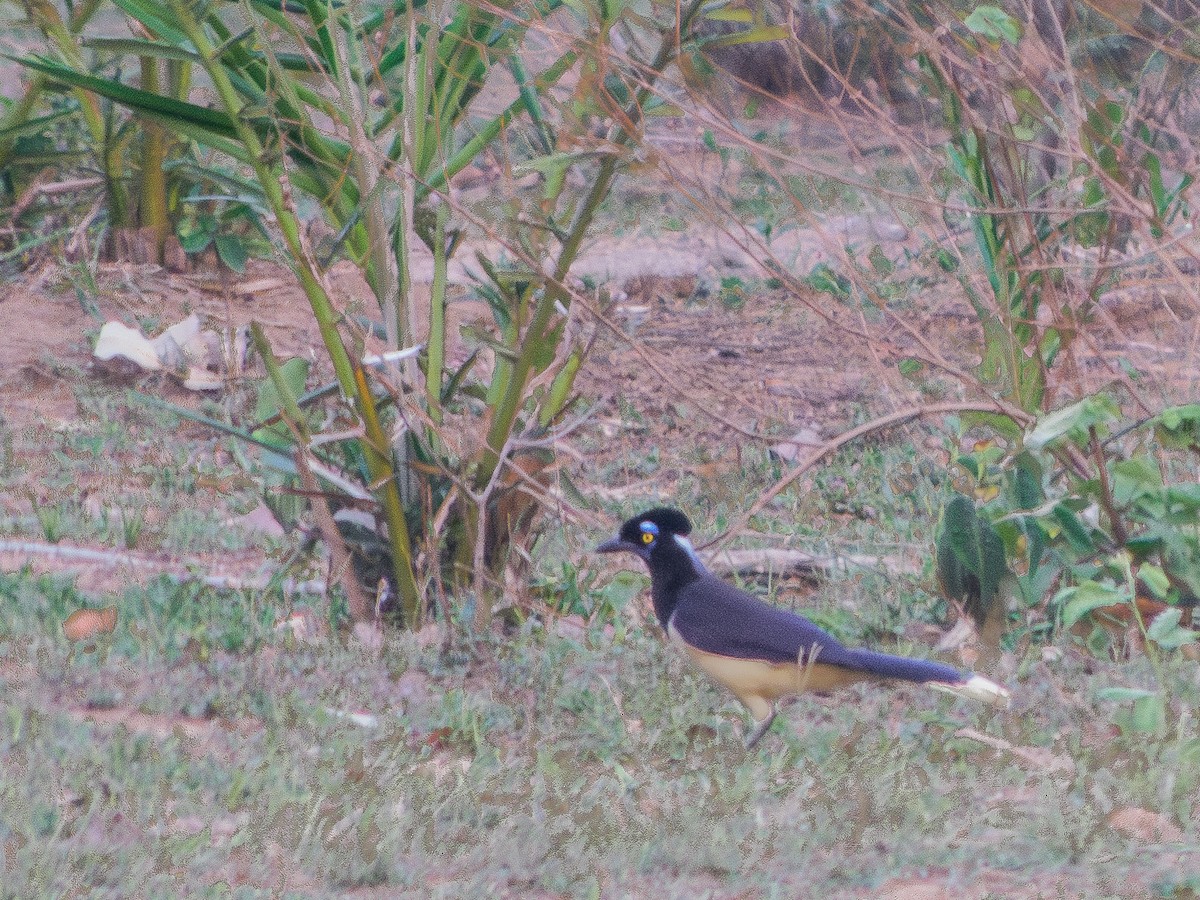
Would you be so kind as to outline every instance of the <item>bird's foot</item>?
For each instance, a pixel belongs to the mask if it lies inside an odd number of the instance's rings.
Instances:
[[[747,740],[746,745],[747,750],[752,749],[771,727],[776,715],[775,711],[772,711],[770,715],[760,723],[757,723]]]

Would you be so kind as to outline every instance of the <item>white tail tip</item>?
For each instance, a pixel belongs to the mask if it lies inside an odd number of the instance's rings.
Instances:
[[[929,687],[962,697],[1007,708],[1010,704],[1011,694],[1006,688],[980,675],[973,675],[967,680],[960,683],[928,682]]]

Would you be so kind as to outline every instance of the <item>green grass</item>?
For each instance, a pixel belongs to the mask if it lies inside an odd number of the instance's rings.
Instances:
[[[1167,666],[1174,715],[1160,734],[1122,734],[1118,706],[1091,699],[1102,685],[1150,683],[1148,666],[1087,664],[1070,656],[1053,670],[1033,664],[1017,682],[1015,710],[995,713],[915,689],[860,688],[833,700],[801,700],[754,753],[741,749],[742,714],[649,633],[635,629],[617,644],[595,628],[582,643],[526,628],[474,651],[460,648],[445,659],[405,635],[391,638],[378,659],[338,640],[308,648],[275,637],[268,625],[280,607],[260,598],[259,614],[247,615],[248,600],[162,585],[109,598],[122,613],[117,633],[87,650],[68,646],[55,625],[81,599],[62,581],[18,575],[0,580],[3,609],[0,744],[5,883],[12,896],[46,896],[85,888],[98,896],[155,895],[289,886],[299,895],[329,895],[368,884],[438,896],[520,893],[691,896],[704,892],[788,896],[868,890],[896,874],[946,870],[965,884],[981,871],[1066,876],[1085,893],[1125,893],[1130,870],[1151,881],[1195,875],[1194,854],[1130,841],[1104,825],[1112,810],[1131,805],[1163,814],[1194,842],[1200,736],[1193,710],[1200,701],[1191,664]],[[1064,759],[1062,771],[1030,763],[955,735],[963,726]],[[347,717],[357,711],[376,717],[366,727]]]

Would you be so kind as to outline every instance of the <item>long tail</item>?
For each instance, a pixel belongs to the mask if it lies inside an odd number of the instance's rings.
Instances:
[[[1007,707],[1010,701],[1010,692],[1002,686],[982,676],[964,672],[943,663],[905,658],[868,650],[845,650],[846,658],[838,660],[838,664],[864,672],[876,677],[923,683],[932,688],[981,702]]]

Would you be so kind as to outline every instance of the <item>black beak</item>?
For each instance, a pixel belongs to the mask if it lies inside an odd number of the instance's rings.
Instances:
[[[595,552],[602,553],[611,553],[627,551],[636,553],[640,548],[639,546],[630,542],[624,540],[619,537],[615,537],[595,547]]]

